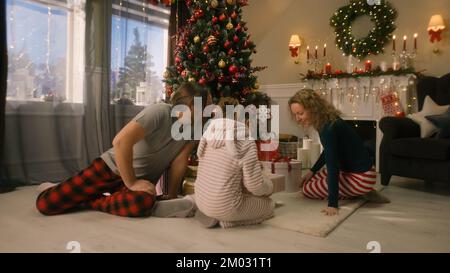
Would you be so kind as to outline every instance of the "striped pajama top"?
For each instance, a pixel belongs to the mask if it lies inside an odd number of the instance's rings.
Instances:
[[[199,158],[199,164],[195,186],[196,203],[201,211],[211,217],[225,217],[235,212],[242,202],[245,190],[254,195],[259,196],[271,195],[273,189],[273,185],[271,181],[263,178],[262,167],[258,159],[256,145],[253,140],[235,140],[236,136],[245,136],[245,125],[230,119],[217,119],[212,121],[201,139],[197,153]]]

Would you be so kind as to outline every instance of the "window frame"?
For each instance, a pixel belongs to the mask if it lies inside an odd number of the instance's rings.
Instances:
[[[150,26],[161,28],[163,32],[164,40],[163,49],[164,47],[163,58],[164,59],[163,72],[169,64],[169,39],[170,17],[171,12],[170,8],[160,6],[136,0],[112,0],[112,12],[111,21],[114,17],[118,17],[121,20],[131,20],[142,24],[146,24]],[[141,107],[147,105],[146,103],[142,104],[136,102],[132,105]],[[142,40],[143,44],[148,46],[148,37],[147,40]],[[116,70],[111,66],[110,68],[111,74]],[[111,98],[110,103],[116,105]],[[111,91],[114,89],[114,85],[110,87]],[[138,91],[136,89],[136,101],[137,99]],[[111,24],[111,31],[115,27]],[[113,46],[111,46],[111,53],[113,53]],[[161,100],[165,99],[164,95],[163,93]],[[162,80],[163,75],[158,75]],[[126,49],[124,59],[128,51]]]
[[[24,0],[27,2],[64,10],[67,12],[67,39],[66,58],[65,89],[64,91],[67,99],[59,103],[80,104],[84,104],[84,83],[85,53],[85,14],[85,0],[74,0],[73,4],[56,0]],[[23,100],[14,97],[8,98],[6,103],[17,104],[21,104],[30,102],[37,103],[49,103],[39,98],[31,98]],[[55,103],[51,101],[50,103]]]

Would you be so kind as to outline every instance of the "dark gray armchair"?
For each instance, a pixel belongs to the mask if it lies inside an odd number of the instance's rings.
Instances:
[[[388,185],[392,175],[421,179],[432,182],[434,181],[450,183],[450,139],[424,138],[420,138],[420,126],[408,118],[403,118],[385,117],[380,122],[380,128],[383,133],[383,137],[380,147],[380,164],[381,184]],[[450,104],[450,73],[441,78],[429,77],[425,77],[419,78],[417,87],[419,107],[421,111],[425,98],[428,94],[438,105],[446,105]]]

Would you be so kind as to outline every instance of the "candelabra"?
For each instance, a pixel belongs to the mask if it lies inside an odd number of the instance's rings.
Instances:
[[[393,51],[391,55],[393,60],[392,63],[392,68],[395,72],[396,71],[400,70],[400,66],[401,64],[399,60],[399,53],[398,55],[396,51]]]
[[[413,68],[414,66],[414,60],[416,59],[417,55],[417,50],[414,49],[413,51],[409,52],[405,50],[403,50],[399,57],[400,57],[401,63],[401,67],[402,69],[406,69]]]
[[[322,64],[324,63],[325,59],[325,58],[312,58],[307,60],[308,70],[312,70],[312,67],[315,74],[322,72]]]

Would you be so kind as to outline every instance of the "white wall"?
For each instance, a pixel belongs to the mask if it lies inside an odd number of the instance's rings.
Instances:
[[[252,0],[244,10],[244,20],[248,22],[249,32],[256,44],[258,52],[253,58],[255,66],[269,66],[267,70],[259,73],[259,80],[262,85],[299,83],[301,73],[305,73],[306,44],[313,46],[317,44],[321,49],[325,42],[328,46],[328,55],[333,66],[333,69],[338,68],[345,70],[345,63],[344,58],[334,42],[334,30],[329,25],[329,19],[338,8],[347,4],[349,0]],[[412,36],[416,31],[419,35],[418,43],[419,53],[416,66],[417,70],[425,70],[426,75],[441,76],[450,72],[450,34],[448,30],[444,34],[444,39],[441,46],[442,55],[436,55],[432,53],[432,48],[427,31],[429,20],[432,15],[438,13],[442,14],[448,28],[450,28],[450,0],[389,0],[393,7],[397,9],[398,14],[396,35],[401,38],[405,35]],[[303,45],[301,49],[301,64],[295,66],[288,50],[290,34],[298,33],[303,39]],[[375,67],[381,61],[391,62],[391,44],[387,44],[386,53],[372,59]],[[397,49],[401,46],[401,41],[397,41]],[[362,21],[362,27],[369,23]],[[408,46],[412,47],[412,41]]]

